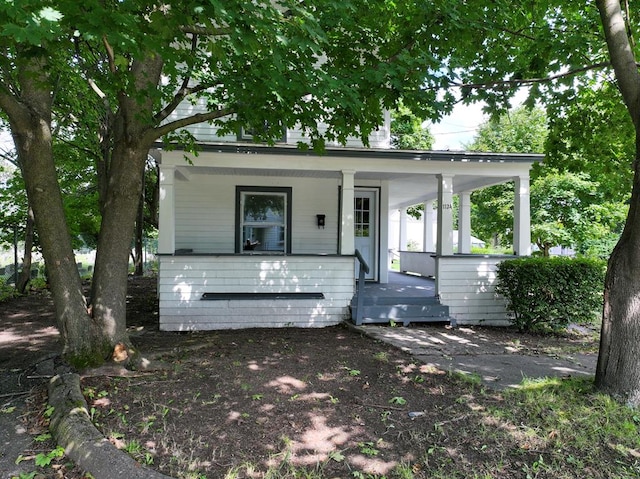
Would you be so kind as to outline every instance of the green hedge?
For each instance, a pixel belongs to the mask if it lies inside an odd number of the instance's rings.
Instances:
[[[6,278],[0,277],[0,302],[10,299],[16,296],[16,291],[14,286],[7,284]]]
[[[591,324],[602,314],[602,297],[606,264],[603,260],[582,258],[574,259],[565,257],[537,258],[532,257],[504,261],[498,265],[496,291],[507,299],[509,310],[513,313],[512,324],[521,331],[544,330],[558,331],[566,328],[569,323]]]

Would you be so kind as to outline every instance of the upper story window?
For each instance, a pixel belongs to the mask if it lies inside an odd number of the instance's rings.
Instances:
[[[278,253],[290,253],[291,247],[291,188],[275,187],[247,187],[237,186],[236,191],[237,200],[236,221],[236,252],[251,253],[255,252]]]
[[[258,131],[258,129],[254,127],[241,127],[238,133],[238,141],[255,141]],[[274,139],[277,142],[286,142],[287,140],[286,128],[282,127],[281,129],[282,133],[282,137]],[[264,127],[264,130],[268,129],[270,124],[266,123]]]

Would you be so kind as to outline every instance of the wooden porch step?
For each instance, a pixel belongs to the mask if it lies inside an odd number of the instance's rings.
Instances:
[[[378,297],[365,297],[362,314],[362,324],[378,324],[401,323],[406,326],[412,323],[439,322],[450,322],[448,306],[441,305],[437,299],[433,297],[405,297],[401,298],[397,297],[380,296]],[[351,313],[354,323],[357,316],[357,297],[353,297],[351,304]]]

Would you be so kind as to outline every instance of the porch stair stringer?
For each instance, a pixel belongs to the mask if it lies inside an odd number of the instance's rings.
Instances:
[[[388,324],[395,323],[407,326],[411,323],[454,322],[449,316],[449,307],[440,303],[437,298],[430,296],[393,297],[385,296],[372,296],[364,295],[363,301],[362,322],[356,322],[358,298],[356,293],[352,299],[350,305],[352,321],[356,324]]]

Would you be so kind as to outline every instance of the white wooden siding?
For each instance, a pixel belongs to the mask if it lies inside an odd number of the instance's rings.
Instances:
[[[509,313],[506,308],[506,300],[495,293],[496,273],[496,267],[505,258],[497,257],[468,255],[468,256],[458,255],[436,258],[436,289],[442,304],[449,306],[450,315],[458,325],[470,324],[479,325],[505,326],[509,324]]]
[[[417,273],[423,276],[434,277],[436,274],[435,258],[434,257],[435,253],[431,252],[419,252],[399,251],[400,263],[400,271]]]
[[[337,324],[349,317],[349,303],[354,293],[354,261],[352,257],[308,256],[299,257],[281,256],[160,256],[159,263],[160,330],[169,331],[209,330],[259,327],[322,327]],[[284,292],[323,293],[325,299],[288,299],[200,300],[203,293],[226,293],[280,293]]]
[[[229,134],[218,136],[218,128],[214,125],[207,123],[200,123],[183,128],[192,134],[198,142],[212,143],[223,142],[237,142],[238,138],[237,134]],[[390,148],[390,115],[387,113],[384,120],[384,124],[370,134],[369,139],[371,148]],[[183,101],[165,121],[170,122],[182,118],[206,111],[204,100],[199,100],[197,104],[193,105],[189,102]],[[286,133],[286,144],[296,145],[299,142],[309,143],[308,137],[305,136],[302,130],[298,129],[289,129]],[[357,138],[349,137],[345,146],[358,148],[363,146],[362,141]],[[320,132],[326,131],[326,124],[320,123],[318,127]],[[328,146],[343,146],[336,143]]]
[[[338,233],[338,180],[334,179],[244,176],[226,175],[199,175],[193,174],[187,179],[176,178],[175,187],[175,201],[176,249],[190,249],[197,253],[209,253],[226,254],[235,252],[235,242],[236,186],[285,187],[292,187],[292,224],[288,225],[292,231],[292,254],[336,254]],[[317,228],[316,214],[326,214],[326,228]]]

